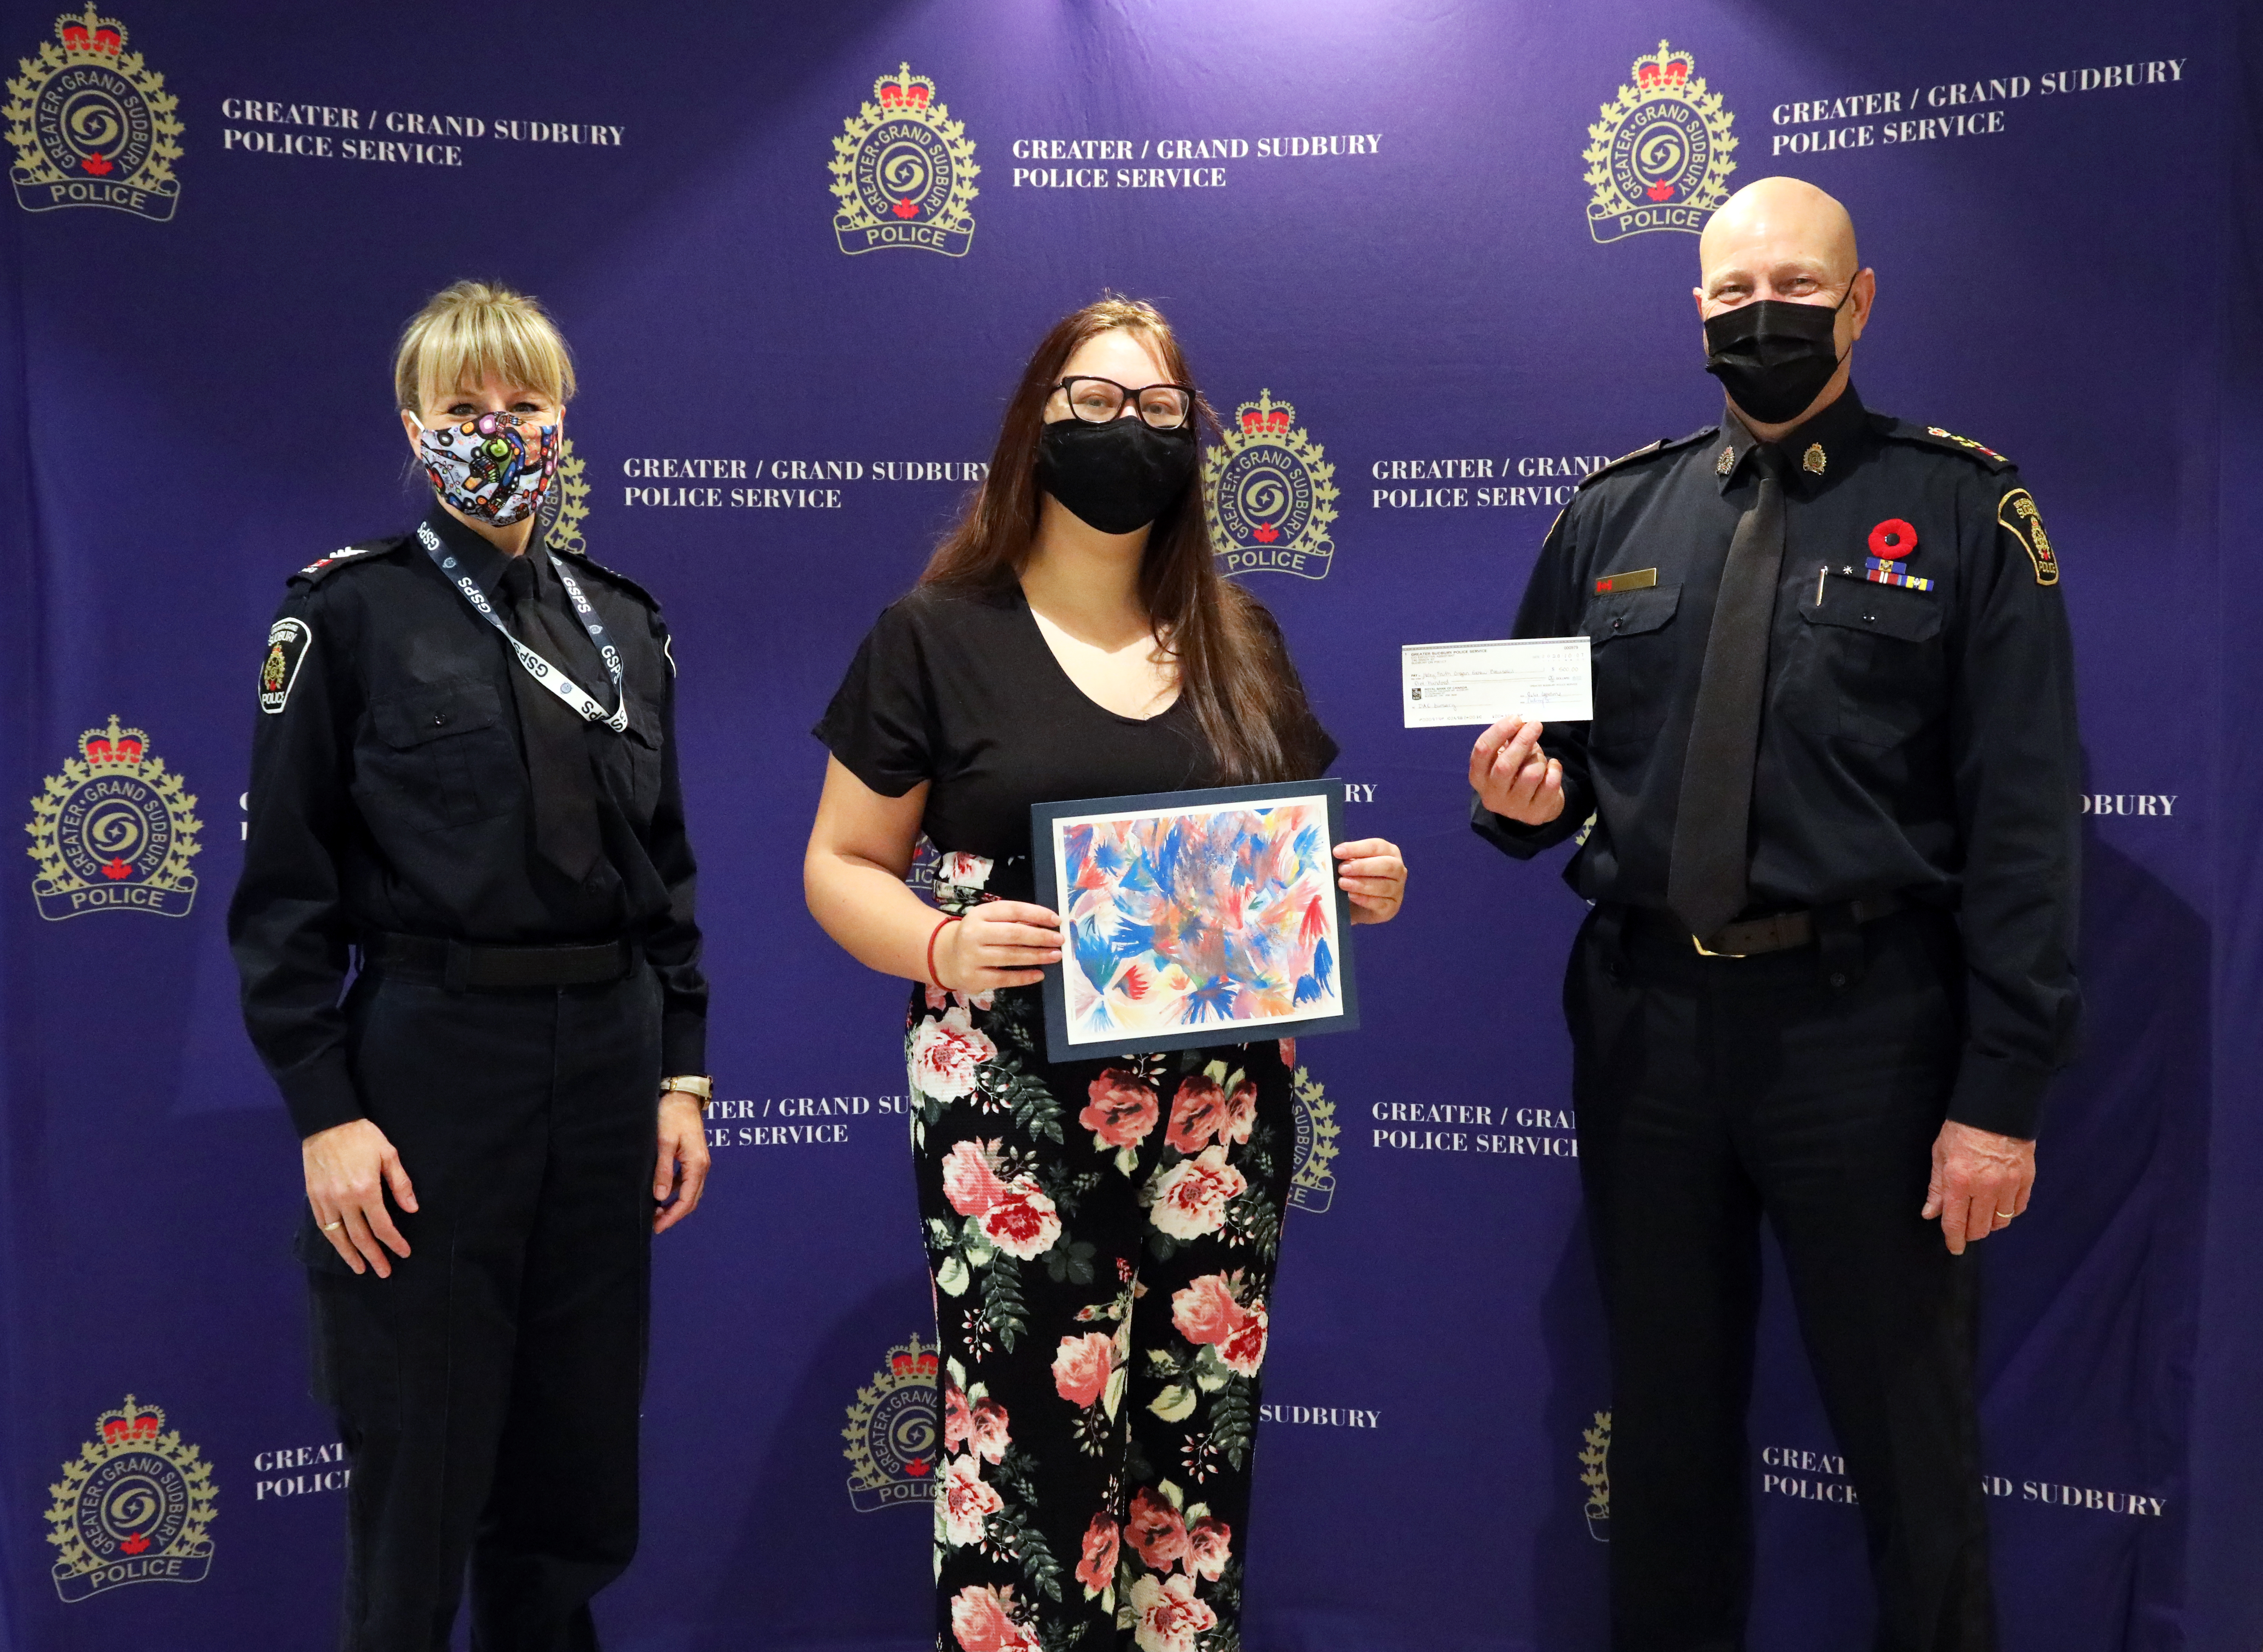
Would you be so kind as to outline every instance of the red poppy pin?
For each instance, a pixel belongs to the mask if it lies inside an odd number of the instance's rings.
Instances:
[[[1917,547],[1918,533],[1909,522],[1898,518],[1890,518],[1876,524],[1869,532],[1867,547],[1871,555],[1881,559],[1894,559],[1905,557]]]

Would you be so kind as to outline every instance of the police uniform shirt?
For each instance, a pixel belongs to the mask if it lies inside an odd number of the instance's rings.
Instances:
[[[2048,1075],[2069,1058],[2079,1009],[2073,965],[2080,783],[2071,646],[2055,559],[2032,500],[2009,461],[1967,440],[1867,411],[1851,388],[1783,441],[1785,545],[1773,621],[1750,819],[1749,916],[1807,908],[1888,893],[1959,913],[1967,971],[1967,1041],[1949,1108],[1951,1119],[2012,1136],[2031,1137]],[[1759,486],[1753,436],[1732,414],[1718,428],[1633,454],[1587,479],[1548,536],[1518,614],[1517,637],[1589,636],[1593,651],[1594,722],[1549,726],[1543,747],[1564,765],[1565,810],[1546,827],[1526,827],[1472,804],[1475,829],[1511,855],[1526,858],[1594,823],[1565,876],[1589,901],[1666,911],[1668,863],[1694,704],[1728,546]]]
[[[674,667],[658,603],[637,585],[586,559],[531,545],[527,552],[545,636],[524,638],[610,711],[615,703],[611,677],[566,596],[553,556],[568,565],[621,657],[628,727],[585,726],[603,854],[579,885],[534,853],[531,788],[512,675],[524,670],[507,642],[437,568],[413,533],[338,552],[292,575],[263,666],[243,869],[228,920],[249,1029],[303,1136],[363,1115],[347,1067],[341,997],[352,942],[382,931],[509,946],[636,939],[654,968],[663,991],[663,1071],[704,1072],[706,995],[693,912],[695,866],[684,825],[673,728]],[[502,577],[510,559],[436,505],[425,521],[510,622]]]

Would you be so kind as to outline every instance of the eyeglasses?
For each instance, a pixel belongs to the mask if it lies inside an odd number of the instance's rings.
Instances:
[[[1109,379],[1078,375],[1059,380],[1052,388],[1065,393],[1071,413],[1083,422],[1107,423],[1120,416],[1128,402],[1135,402],[1139,418],[1153,429],[1168,430],[1183,428],[1192,417],[1196,392],[1189,386],[1165,383],[1150,385],[1135,392]]]

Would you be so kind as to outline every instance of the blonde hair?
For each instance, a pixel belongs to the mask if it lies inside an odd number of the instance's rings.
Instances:
[[[463,387],[498,376],[512,386],[540,390],[563,406],[576,389],[573,363],[564,339],[538,299],[497,284],[459,279],[436,293],[406,325],[397,345],[394,366],[397,404],[401,409],[421,414],[424,391]]]

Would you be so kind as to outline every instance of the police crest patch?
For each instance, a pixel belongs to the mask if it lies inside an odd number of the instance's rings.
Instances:
[[[263,660],[259,675],[259,702],[263,714],[279,714],[285,710],[288,696],[312,640],[312,630],[300,619],[287,617],[274,623],[269,634],[267,653]]]
[[[978,191],[972,180],[980,173],[963,122],[950,119],[947,106],[935,100],[935,83],[911,74],[907,61],[895,76],[884,76],[873,83],[873,98],[846,121],[844,133],[835,138],[831,190],[840,204],[833,222],[840,250],[852,256],[886,247],[919,248],[957,258],[967,254],[975,226],[969,209]]]
[[[1695,73],[1693,55],[1660,40],[1657,53],[1635,61],[1632,83],[1623,83],[1615,100],[1601,106],[1601,119],[1587,128],[1590,141],[1581,156],[1588,165],[1583,179],[1592,190],[1587,216],[1593,240],[1606,244],[1634,234],[1659,230],[1702,231],[1705,219],[1727,198],[1727,179],[1734,169],[1733,117]]]
[[[844,1453],[851,1469],[847,1486],[853,1508],[863,1513],[905,1504],[927,1505],[934,1496],[935,1473],[942,1448],[937,1397],[938,1352],[915,1335],[907,1344],[890,1348],[886,1364],[869,1386],[860,1389],[843,1430]]]
[[[2017,540],[2030,557],[2038,585],[2055,586],[2059,579],[2059,567],[2037,508],[2027,488],[2011,489],[1999,503],[1998,523]]]
[[[181,192],[171,165],[182,157],[177,96],[163,91],[163,76],[148,70],[141,53],[127,50],[127,31],[117,18],[101,17],[90,3],[82,14],[67,13],[54,20],[58,40],[41,41],[36,58],[19,59],[20,75],[6,81],[8,137],[17,154],[11,175],[18,205],[31,213],[83,206],[109,207],[161,222],[172,218]]]
[[[1294,405],[1271,398],[1269,388],[1254,401],[1241,404],[1221,444],[1204,455],[1203,480],[1212,545],[1226,574],[1278,570],[1316,581],[1327,576],[1334,550],[1329,534],[1339,492],[1323,447],[1296,424]]]
[[[117,1586],[148,1581],[200,1582],[208,1573],[214,1546],[207,1532],[215,1515],[216,1491],[210,1465],[177,1431],[165,1432],[163,1410],[137,1403],[130,1394],[120,1407],[98,1417],[97,1438],[85,1443],[77,1456],[63,1465],[61,1481],[51,1486],[48,1541],[62,1551],[51,1573],[62,1601],[73,1604]]]
[[[40,867],[32,886],[41,918],[56,921],[99,910],[134,910],[180,918],[191,911],[198,883],[188,863],[200,850],[195,796],[185,793],[183,778],[149,754],[148,738],[142,730],[122,727],[115,714],[105,727],[86,731],[79,739],[80,758],[67,761],[62,775],[47,776],[27,830],[34,841],[26,852]]]

